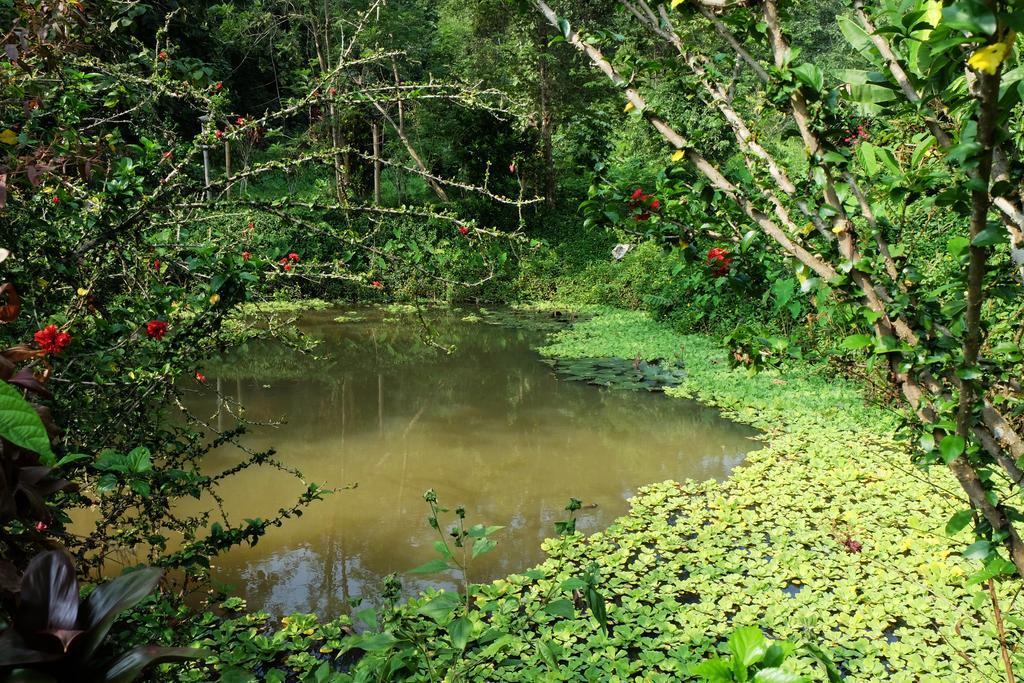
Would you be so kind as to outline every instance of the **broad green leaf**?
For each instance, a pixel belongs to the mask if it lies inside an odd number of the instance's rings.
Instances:
[[[767,649],[766,639],[761,630],[755,627],[740,627],[735,630],[728,640],[729,649],[735,659],[739,659],[744,667],[749,667],[763,658]]]
[[[435,573],[447,570],[449,567],[448,563],[444,560],[440,559],[434,559],[415,568],[409,571],[409,573],[416,574],[422,574]]]
[[[975,560],[982,560],[988,557],[992,551],[992,543],[986,540],[979,540],[966,548],[963,553],[963,556],[968,559]]]
[[[953,434],[949,434],[942,438],[939,446],[940,456],[947,465],[957,458],[964,452],[965,444],[963,437]]]
[[[973,520],[973,514],[972,510],[961,510],[952,515],[946,525],[945,529],[945,533],[951,537],[966,527]]]
[[[821,92],[824,87],[824,74],[820,68],[813,64],[809,63],[804,63],[792,69],[793,74],[801,82],[816,92]]]
[[[448,633],[452,640],[453,646],[458,650],[464,650],[467,644],[473,629],[472,624],[468,618],[464,616],[452,621],[448,628]]]
[[[443,622],[461,602],[459,595],[453,592],[446,591],[438,594],[429,602],[419,607],[418,613],[428,617],[439,623]]]
[[[575,609],[572,601],[565,599],[560,599],[552,602],[544,607],[544,611],[550,615],[570,619],[575,616]]]
[[[962,0],[942,9],[942,24],[950,28],[956,29],[973,33],[992,34],[997,30],[997,21],[995,16],[980,0]]]
[[[754,683],[805,683],[808,679],[798,674],[786,671],[780,668],[767,668],[759,671],[754,675],[753,679]]]
[[[4,381],[0,381],[0,437],[19,447],[32,451],[44,457],[48,463],[57,461],[50,445],[49,437],[40,417],[14,386]]]

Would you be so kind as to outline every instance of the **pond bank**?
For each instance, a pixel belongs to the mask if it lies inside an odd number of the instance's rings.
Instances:
[[[682,359],[687,375],[667,395],[696,398],[766,433],[765,443],[723,482],[662,482],[641,489],[627,514],[602,533],[546,540],[547,559],[537,570],[481,586],[478,600],[487,613],[471,615],[473,639],[487,629],[512,625],[521,613],[533,614],[530,626],[491,643],[469,640],[465,678],[484,681],[583,680],[683,680],[688,666],[723,648],[728,634],[738,626],[757,625],[773,638],[803,639],[824,647],[850,681],[1000,681],[1001,666],[989,599],[979,586],[966,586],[966,576],[976,568],[958,556],[970,532],[950,540],[943,530],[949,515],[965,506],[954,483],[941,470],[925,475],[910,464],[907,445],[895,439],[896,416],[867,405],[857,386],[804,368],[753,375],[729,368],[724,351],[705,338],[678,334],[642,313],[598,309],[555,337],[540,351],[549,357]],[[189,638],[222,650],[211,665],[274,668],[294,676],[315,670],[344,646],[347,617],[321,626],[311,617],[294,617],[267,636],[269,625],[258,615],[196,624]],[[544,611],[547,595],[596,564],[612,634],[601,635],[592,617],[578,610],[574,616]],[[417,632],[435,664],[452,645],[452,629],[435,625],[421,608],[437,598],[432,595],[403,605],[386,633]],[[1011,599],[1016,585],[1004,584],[1000,593],[1012,643],[1021,641],[1024,605]],[[808,660],[797,662],[796,669],[824,680]],[[204,679],[181,671],[180,680]],[[257,630],[264,641],[249,645]]]

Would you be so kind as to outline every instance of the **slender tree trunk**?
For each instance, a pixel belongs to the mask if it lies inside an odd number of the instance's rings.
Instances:
[[[231,158],[231,151],[230,142],[225,141],[224,146],[225,172],[226,187],[225,185],[225,195],[229,200],[231,196],[231,181],[232,177]]]
[[[548,32],[544,22],[540,20],[538,24],[539,50],[538,70],[540,127],[544,173],[544,195],[546,203],[549,207],[554,205],[556,192],[556,176],[553,157],[553,115],[550,105],[550,75],[548,61],[550,56],[548,50]]]
[[[379,206],[381,203],[381,130],[379,122],[376,120],[371,121],[371,129],[373,152],[373,189],[374,205]]]

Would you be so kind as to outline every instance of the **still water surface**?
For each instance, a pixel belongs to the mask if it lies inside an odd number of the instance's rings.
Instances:
[[[578,529],[586,534],[605,527],[627,510],[626,500],[642,485],[663,480],[724,478],[753,446],[754,430],[723,420],[714,410],[657,394],[611,390],[558,379],[531,348],[543,339],[542,333],[461,320],[458,313],[430,315],[436,343],[456,346],[450,356],[426,343],[424,329],[414,316],[390,317],[378,311],[361,311],[362,321],[336,323],[336,310],[305,314],[300,328],[323,341],[314,360],[273,345],[249,345],[205,370],[212,390],[189,398],[195,414],[232,427],[234,419],[228,410],[219,411],[214,387],[244,407],[245,420],[282,423],[252,427],[242,441],[253,449],[277,448],[281,460],[328,488],[357,487],[337,492],[270,533],[253,548],[238,548],[217,559],[213,578],[229,584],[255,608],[281,615],[299,611],[331,616],[344,611],[351,597],[375,598],[386,574],[406,571],[436,557],[423,492],[432,487],[445,507],[465,506],[468,523],[503,525],[496,550],[473,561],[471,579],[481,581],[522,571],[544,559],[540,541],[551,535],[570,496],[588,505],[579,515]],[[262,516],[294,502],[303,486],[287,475],[263,467],[228,479],[221,491],[233,521]],[[409,595],[429,586],[456,587],[455,575],[403,576],[403,588]],[[218,471],[238,461],[239,450],[227,446],[210,455],[209,471]]]

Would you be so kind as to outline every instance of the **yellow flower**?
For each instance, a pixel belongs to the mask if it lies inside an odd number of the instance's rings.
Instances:
[[[674,162],[678,162],[684,158],[685,154],[683,150],[678,150],[672,155],[671,160]]]
[[[82,297],[86,296],[89,292],[90,291],[86,288],[80,287],[77,291],[78,296],[82,296]]]
[[[628,102],[623,111],[626,113],[628,113],[635,109],[635,105],[631,102]]]
[[[210,298],[209,300],[211,305],[215,305],[220,301],[221,297],[218,293],[214,293]]]
[[[990,75],[994,75],[1012,48],[1016,34],[1011,30],[1002,42],[982,47],[975,51],[968,60],[968,65],[973,69]]]
[[[9,145],[15,145],[18,140],[18,136],[14,131],[10,129],[5,129],[0,135],[0,142]]]
[[[843,233],[844,231],[845,233],[845,226],[846,225],[840,224],[832,228],[832,232],[838,235]]]
[[[686,0],[672,0],[671,5],[671,9],[674,9],[685,1]]]

